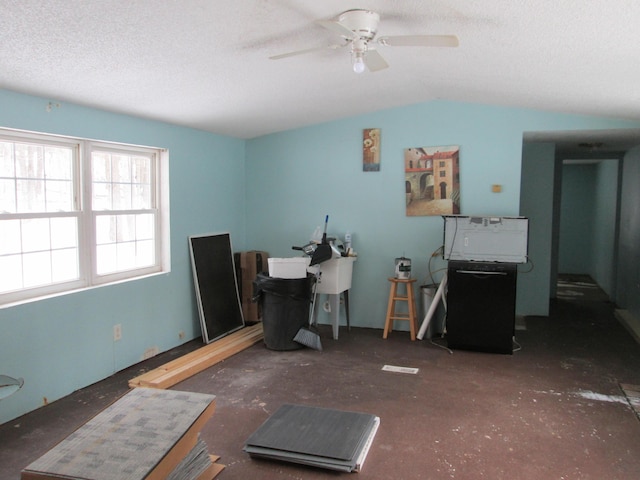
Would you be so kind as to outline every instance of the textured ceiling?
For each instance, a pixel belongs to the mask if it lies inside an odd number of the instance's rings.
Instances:
[[[563,112],[593,114],[640,120],[640,36],[640,3],[635,0],[359,0],[225,0],[0,0],[0,88],[184,125],[234,137],[247,138],[397,106],[438,99],[535,108]],[[314,23],[317,19],[330,19],[351,8],[366,8],[380,13],[379,35],[420,34],[457,34],[460,44],[459,48],[378,47],[391,68],[374,73],[354,74],[347,49],[320,51],[273,61],[269,56],[336,42],[336,35]]]

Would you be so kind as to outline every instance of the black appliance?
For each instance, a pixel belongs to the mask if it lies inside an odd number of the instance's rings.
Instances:
[[[449,348],[508,354],[513,354],[513,339],[515,331],[515,312],[517,267],[515,263],[460,261],[450,260],[448,265],[447,322],[447,341]]]

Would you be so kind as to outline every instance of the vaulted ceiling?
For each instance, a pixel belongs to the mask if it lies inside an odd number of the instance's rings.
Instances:
[[[247,138],[364,113],[437,99],[521,107],[640,120],[640,35],[640,2],[629,0],[341,0],[304,1],[300,0],[100,0],[0,0],[0,88],[193,127],[239,138]],[[390,67],[376,72],[353,73],[348,48],[324,48],[274,61],[268,57],[297,50],[342,44],[341,36],[318,24],[317,20],[332,20],[348,9],[366,9],[380,13],[379,35],[455,34],[459,40],[458,48],[375,46]]]

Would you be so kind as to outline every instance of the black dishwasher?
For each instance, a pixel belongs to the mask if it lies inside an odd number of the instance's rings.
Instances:
[[[515,326],[515,314],[517,265],[513,263],[450,260],[448,265],[447,322],[447,341],[449,348],[508,354],[513,354],[513,341]]]

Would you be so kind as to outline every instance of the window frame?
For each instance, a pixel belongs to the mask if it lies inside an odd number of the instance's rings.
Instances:
[[[60,145],[73,148],[74,152],[72,185],[74,210],[67,212],[45,212],[13,213],[4,213],[0,207],[0,219],[50,218],[65,217],[77,217],[78,278],[71,280],[34,287],[25,287],[18,290],[0,293],[0,308],[85,289],[144,278],[153,275],[170,273],[169,191],[168,150],[160,148],[67,136],[11,129],[0,127],[0,140],[18,143],[22,142],[45,145]],[[94,210],[92,204],[92,152],[97,150],[133,155],[138,154],[151,157],[151,206],[147,209],[134,208],[123,210],[112,209]],[[102,215],[120,215],[146,213],[152,212],[155,218],[153,229],[155,256],[155,262],[151,265],[101,274],[97,273],[97,235],[96,218]]]

